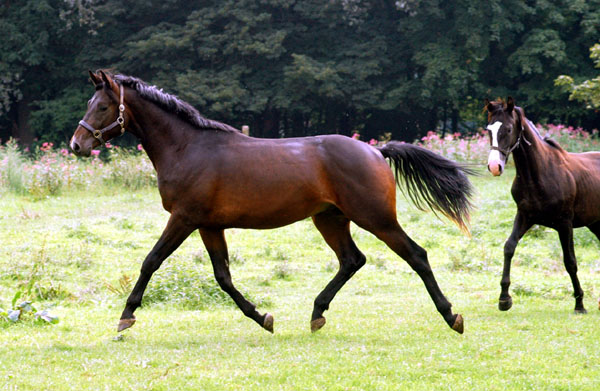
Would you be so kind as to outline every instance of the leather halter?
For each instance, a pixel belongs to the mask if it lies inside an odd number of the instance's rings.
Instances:
[[[531,145],[531,143],[523,136],[524,128],[521,124],[521,130],[517,139],[514,145],[507,150],[499,147],[493,146],[490,147],[491,150],[496,150],[503,154],[507,159],[509,155],[509,154],[521,145],[520,144],[521,140],[523,140],[526,144]]]
[[[79,123],[82,127],[91,132],[94,137],[100,141],[101,145],[104,145],[108,140],[103,140],[103,134],[113,129],[118,126],[122,127],[121,128],[121,135],[125,132],[124,121],[124,110],[125,112],[124,99],[123,86],[121,83],[119,86],[120,99],[119,110],[119,116],[114,122],[107,126],[101,129],[96,129],[82,119]]]

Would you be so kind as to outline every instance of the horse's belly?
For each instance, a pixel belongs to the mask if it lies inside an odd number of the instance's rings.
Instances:
[[[264,205],[256,205],[252,207],[238,207],[220,208],[212,213],[207,223],[221,226],[224,228],[243,228],[266,229],[281,227],[301,220],[313,215],[326,208],[326,204],[305,204],[278,208],[268,207]]]
[[[193,218],[195,224],[199,226],[212,226],[224,228],[246,228],[265,229],[285,226],[313,215],[327,208],[331,203],[328,197],[323,197],[313,192],[300,191],[300,189],[294,189],[298,191],[281,192],[231,193],[214,198],[207,202],[199,203],[185,214]]]

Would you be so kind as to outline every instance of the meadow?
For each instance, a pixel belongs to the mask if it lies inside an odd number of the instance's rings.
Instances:
[[[309,324],[313,300],[337,271],[337,260],[309,219],[277,230],[226,230],[234,284],[262,310],[275,316],[275,334],[268,333],[247,318],[215,284],[209,259],[197,233],[191,236],[156,272],[146,292],[144,306],[137,311],[138,323],[120,335],[115,330],[127,296],[136,279],[143,259],[159,236],[168,218],[155,188],[152,168],[142,152],[110,149],[108,159],[78,159],[46,143],[29,158],[14,145],[0,148],[0,390],[257,390],[597,390],[600,386],[599,242],[587,229],[575,230],[575,247],[588,315],[573,315],[572,285],[564,268],[558,235],[550,229],[535,226],[519,244],[513,262],[512,281],[513,309],[503,313],[497,309],[504,242],[509,235],[516,209],[508,191],[515,173],[511,166],[499,179],[486,174],[483,163],[488,145],[484,134],[467,139],[430,133],[420,144],[453,158],[477,164],[482,175],[471,178],[476,191],[469,238],[450,222],[418,210],[398,193],[398,220],[410,236],[426,249],[438,283],[457,311],[465,317],[465,334],[454,333],[441,319],[418,276],[380,241],[353,225],[353,237],[368,262],[340,291],[325,314],[328,324],[312,335]],[[597,137],[581,130],[557,127],[555,137],[570,150],[597,149]],[[11,321],[9,314],[25,302],[36,308]]]

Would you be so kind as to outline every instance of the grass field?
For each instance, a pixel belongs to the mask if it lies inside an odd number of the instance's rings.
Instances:
[[[0,321],[0,390],[460,390],[598,390],[600,386],[600,314],[597,308],[600,269],[599,244],[588,230],[576,230],[575,245],[588,315],[573,315],[572,285],[564,269],[557,233],[537,226],[522,240],[516,252],[512,276],[513,308],[507,312],[497,311],[503,245],[510,232],[515,210],[509,191],[514,169],[497,179],[486,175],[472,179],[477,191],[470,239],[453,225],[418,210],[399,196],[398,220],[413,239],[426,248],[439,285],[465,320],[465,335],[454,333],[437,313],[421,281],[406,264],[371,235],[353,226],[353,237],[369,261],[338,294],[325,314],[328,323],[317,333],[311,335],[309,323],[313,300],[337,270],[337,261],[309,220],[272,231],[227,230],[234,283],[243,293],[275,316],[275,334],[271,335],[246,318],[218,288],[213,279],[211,266],[198,234],[194,234],[162,265],[148,288],[146,305],[137,311],[138,323],[118,336],[116,326],[126,298],[147,252],[158,238],[168,218],[155,188],[130,192],[111,186],[98,191],[70,192],[39,200],[4,192],[0,198],[0,308],[7,309],[18,291],[39,309],[48,309],[61,319],[58,324],[46,324],[26,318],[18,322]]]

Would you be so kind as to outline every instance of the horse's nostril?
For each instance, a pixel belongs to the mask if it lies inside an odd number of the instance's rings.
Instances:
[[[72,148],[74,152],[78,152],[80,151],[80,147],[78,143],[77,142],[73,142],[72,144]]]

